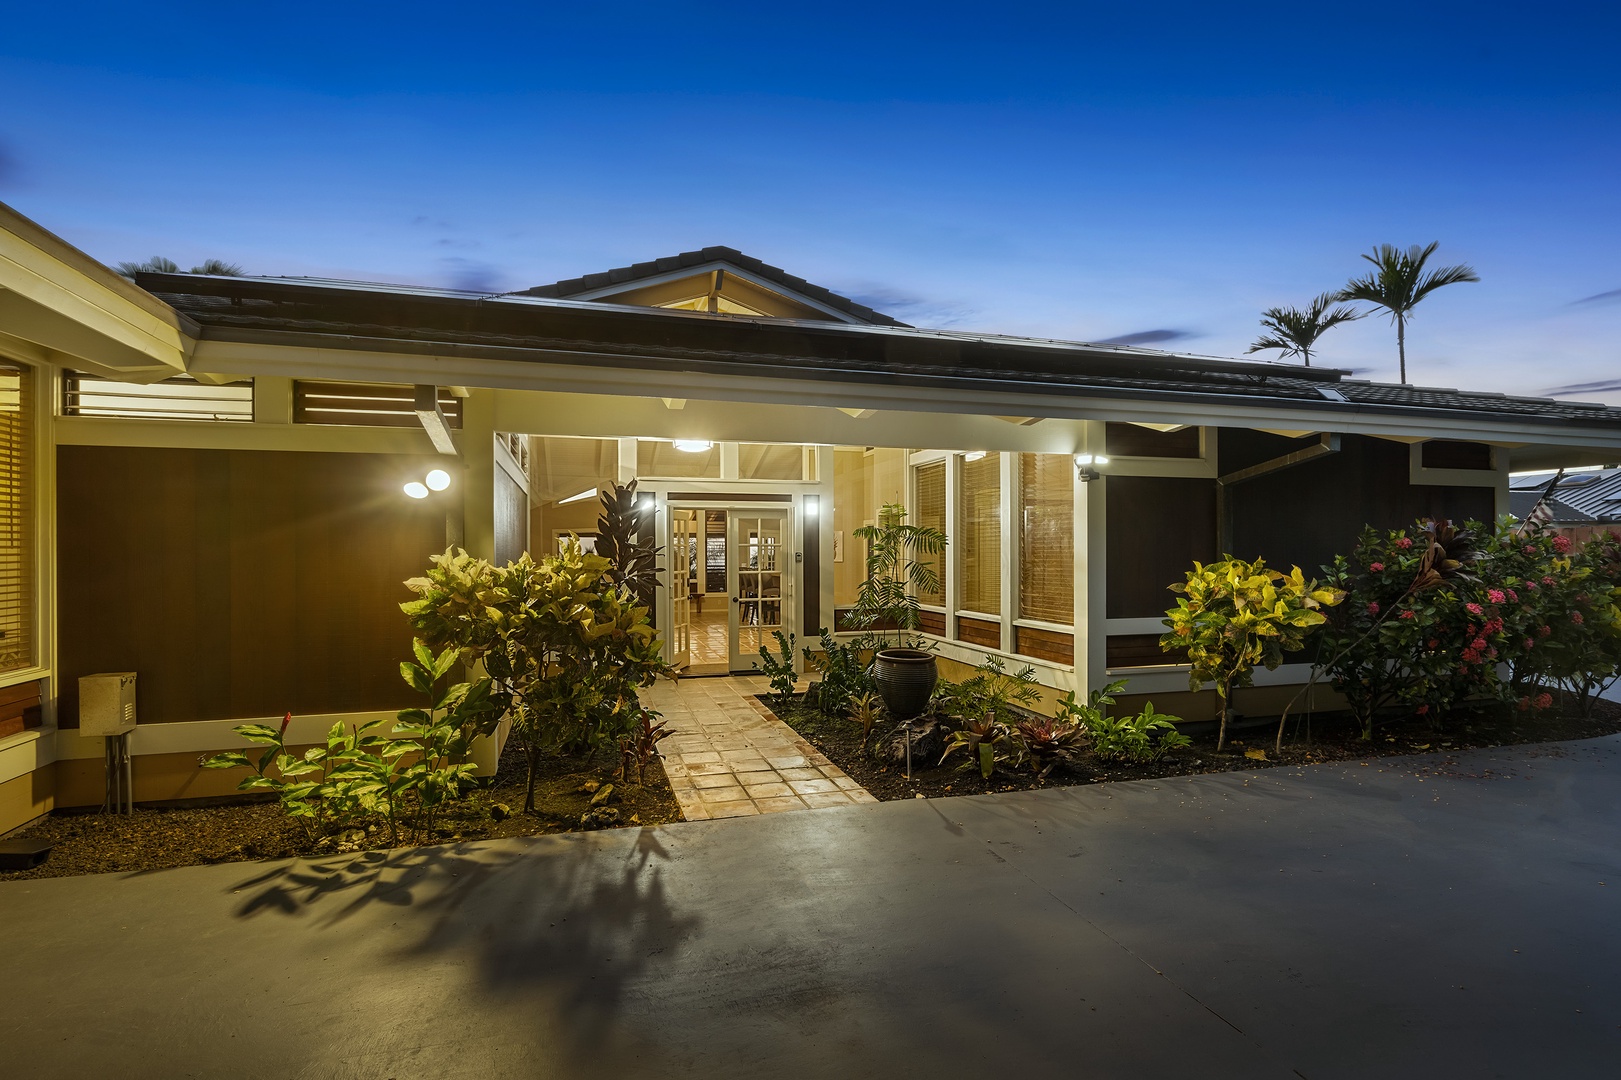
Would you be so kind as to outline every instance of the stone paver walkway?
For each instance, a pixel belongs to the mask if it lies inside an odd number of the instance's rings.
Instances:
[[[642,696],[647,705],[661,713],[670,728],[678,733],[659,743],[665,771],[687,821],[877,802],[874,798],[789,727],[773,717],[753,696],[770,689],[764,677],[688,678],[673,684],[664,681]]]

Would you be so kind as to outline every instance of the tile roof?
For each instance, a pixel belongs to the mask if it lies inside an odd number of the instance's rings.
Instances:
[[[900,327],[908,325],[882,313],[730,247],[708,246],[701,249],[521,290],[511,295],[561,299],[568,299],[611,286],[625,285],[681,270],[723,262],[839,311],[863,323]]]

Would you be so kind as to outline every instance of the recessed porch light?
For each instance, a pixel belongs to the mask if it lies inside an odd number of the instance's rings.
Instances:
[[[713,446],[712,441],[704,440],[679,439],[672,442],[674,448],[684,452],[695,453],[709,451]]]
[[[451,476],[447,471],[440,469],[435,469],[428,472],[425,478],[426,486],[433,491],[443,491],[451,484]]]
[[[416,481],[412,481],[405,484],[403,490],[410,497],[414,499],[423,499],[427,498],[429,494],[429,490],[423,483]]]

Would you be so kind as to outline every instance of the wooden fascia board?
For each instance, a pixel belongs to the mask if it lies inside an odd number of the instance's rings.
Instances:
[[[40,238],[23,236],[11,226],[16,215],[0,216],[0,299],[10,298],[6,319],[7,331],[69,357],[77,364],[101,368],[103,373],[122,374],[126,369],[160,367],[174,373],[185,370],[185,358],[191,335],[185,332],[190,321],[70,246],[35,227]],[[51,244],[43,247],[41,237]]]
[[[1475,441],[1497,439],[1539,444],[1621,449],[1621,426],[1608,430],[1549,424],[1529,425],[1478,417],[1412,410],[1404,414],[1324,402],[1322,408],[1234,401],[1221,396],[1090,389],[1059,393],[1051,386],[1030,390],[936,380],[933,384],[876,375],[870,380],[852,380],[824,370],[772,376],[701,372],[663,358],[553,352],[537,363],[535,350],[483,346],[446,348],[427,345],[399,350],[374,348],[382,342],[348,339],[349,347],[273,343],[266,334],[261,340],[242,342],[206,338],[197,344],[193,365],[201,370],[247,376],[259,374],[358,381],[409,383],[437,381],[492,388],[658,398],[667,396],[687,399],[954,414],[1038,416],[1048,418],[1263,428],[1293,428],[1370,435],[1392,434]]]

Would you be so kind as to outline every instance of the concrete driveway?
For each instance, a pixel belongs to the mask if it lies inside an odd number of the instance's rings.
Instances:
[[[1487,753],[1126,784],[684,823],[662,828],[437,848],[411,854],[1,884],[0,1035],[6,1077],[978,1077],[1285,1078],[1612,1077],[1621,1074],[1621,738]]]

